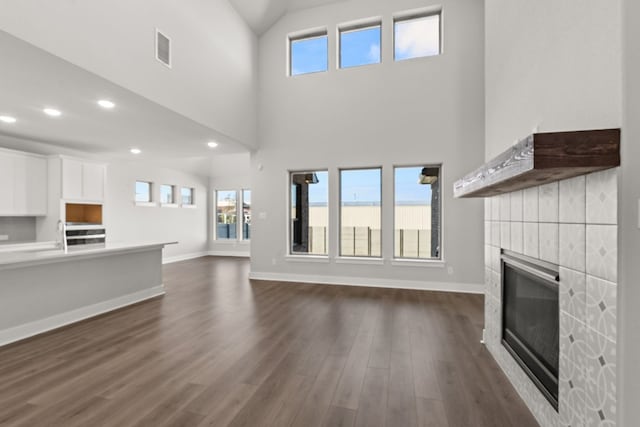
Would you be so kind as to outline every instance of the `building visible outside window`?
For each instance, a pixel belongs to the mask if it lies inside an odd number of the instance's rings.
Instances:
[[[328,67],[328,40],[326,32],[295,38],[291,38],[289,42],[290,44],[290,58],[289,71],[292,76],[303,74],[327,71]]]
[[[399,18],[394,21],[394,56],[396,61],[404,60],[414,58],[439,55],[441,51],[441,42],[440,38],[441,30],[441,13],[426,15],[403,18]]]
[[[315,255],[328,255],[328,171],[308,171],[306,172],[294,172],[290,174],[290,248],[291,254],[298,255],[310,254]]]
[[[194,205],[195,203],[195,199],[194,195],[195,191],[194,188],[186,187],[182,187],[181,192],[181,204],[184,205]]]
[[[173,204],[174,202],[174,186],[170,185],[161,185],[160,190],[160,200],[161,204]]]
[[[251,190],[245,188],[242,192],[243,217],[243,223],[242,240],[250,240],[251,235],[250,231],[251,219]]]
[[[340,256],[371,257],[381,257],[381,168],[340,170]]]
[[[340,32],[340,68],[345,68],[370,64],[380,63],[381,59],[381,26],[379,23],[372,25],[349,29],[342,29]]]
[[[152,201],[152,194],[151,189],[152,185],[150,182],[142,181],[136,181],[135,188],[135,201],[137,202],[148,203]]]
[[[394,258],[429,259],[440,259],[440,181],[440,166],[416,166],[414,167],[396,167],[394,173],[394,196],[395,200],[394,213]]]
[[[237,239],[237,191],[216,191],[216,239],[220,240]]]

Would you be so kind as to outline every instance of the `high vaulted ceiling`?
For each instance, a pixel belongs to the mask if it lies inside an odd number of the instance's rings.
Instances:
[[[297,10],[306,9],[333,3],[347,1],[349,0],[228,0],[243,18],[244,18],[250,27],[259,35],[263,33],[267,30],[279,19],[287,13]]]
[[[222,154],[246,153],[247,149],[237,142],[210,128],[198,123],[6,33],[0,30],[0,50],[3,60],[0,70],[0,115],[15,117],[17,122],[9,124],[0,122],[0,147],[43,154],[75,154],[103,159],[134,159],[129,150],[134,147],[141,149],[142,154],[134,158],[204,175],[211,173],[211,161]],[[116,102],[116,107],[108,112],[97,105],[99,98]],[[42,111],[46,107],[62,110],[62,116],[55,118],[46,116]],[[211,141],[219,142],[219,146],[213,150],[206,145]]]

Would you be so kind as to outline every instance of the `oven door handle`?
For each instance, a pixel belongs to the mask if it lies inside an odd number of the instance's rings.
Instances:
[[[529,266],[519,262],[511,258],[505,259],[504,256],[502,261],[517,268],[533,275],[544,280],[552,282],[559,282],[560,279],[558,274],[550,274],[533,268]]]

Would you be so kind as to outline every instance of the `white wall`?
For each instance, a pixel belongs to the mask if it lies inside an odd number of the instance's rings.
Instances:
[[[531,134],[537,126],[541,132],[619,127],[621,123],[621,76],[620,0],[604,1],[595,0],[571,1],[486,0],[486,156],[491,158],[508,148],[516,140]]]
[[[234,190],[238,192],[238,200],[241,201],[241,191],[244,189],[251,189],[250,170],[250,153],[243,153],[241,154],[225,155],[214,158],[212,162],[211,177],[209,181],[210,207],[209,223],[210,237],[209,251],[211,255],[226,256],[250,256],[250,241],[242,240],[214,240],[215,220],[215,191],[220,190]]]
[[[252,154],[251,171],[254,214],[251,269],[253,276],[307,280],[342,281],[361,284],[402,284],[418,287],[439,287],[447,289],[480,289],[483,280],[482,251],[482,202],[478,200],[453,200],[452,183],[484,161],[483,18],[483,2],[474,0],[447,0],[434,3],[416,0],[354,0],[289,14],[262,36],[260,42],[259,149]],[[337,233],[338,167],[383,166],[383,219],[384,265],[343,264],[332,261],[325,263],[287,261],[287,170],[330,168],[330,201],[333,205],[330,216],[330,256],[337,255]],[[443,194],[444,218],[443,251],[448,269],[393,265],[392,171],[393,165],[411,165],[443,162]],[[444,9],[444,55],[395,63],[392,59],[392,13],[440,3]],[[336,70],[336,24],[377,16],[383,16],[382,64],[345,70]],[[286,77],[286,42],[288,33],[328,25],[330,69],[328,73]]]
[[[109,162],[107,170],[107,184],[104,216],[109,241],[115,242],[124,241],[179,241],[178,245],[165,246],[164,253],[165,260],[204,254],[208,251],[208,231],[207,214],[209,201],[207,192],[208,178],[167,169],[150,166],[139,160],[139,162]],[[159,200],[159,184],[170,184],[196,188],[196,209],[157,207],[139,207],[134,204],[134,186],[136,180],[150,181],[156,184],[154,191],[155,200]]]
[[[68,0],[47,1],[39,0],[8,0],[1,3],[0,28],[39,47],[147,98],[248,145],[254,145],[256,140],[257,39],[242,19],[226,0],[187,0],[179,1],[118,0],[95,2]],[[172,39],[173,66],[170,70],[155,59],[155,30],[156,26]]]
[[[621,426],[631,426],[640,419],[640,369],[638,365],[640,358],[640,338],[638,326],[640,322],[640,287],[637,282],[640,275],[640,264],[637,259],[640,252],[640,231],[638,227],[638,201],[640,197],[640,124],[637,119],[640,115],[640,84],[637,77],[640,73],[640,29],[635,21],[640,14],[640,4],[635,0],[623,0],[623,67],[624,79],[623,83],[624,103],[620,205],[620,285],[618,298],[619,310],[618,318],[619,324],[619,359],[620,363],[618,375],[620,379],[619,410]]]

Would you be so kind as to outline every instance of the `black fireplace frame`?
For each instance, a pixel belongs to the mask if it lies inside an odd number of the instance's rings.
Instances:
[[[554,373],[537,358],[524,342],[519,339],[516,335],[506,329],[505,279],[505,265],[527,276],[534,277],[539,282],[559,293],[559,269],[557,265],[502,249],[501,254],[501,268],[502,334],[501,338],[502,344],[533,382],[557,412],[559,387],[558,372]]]

